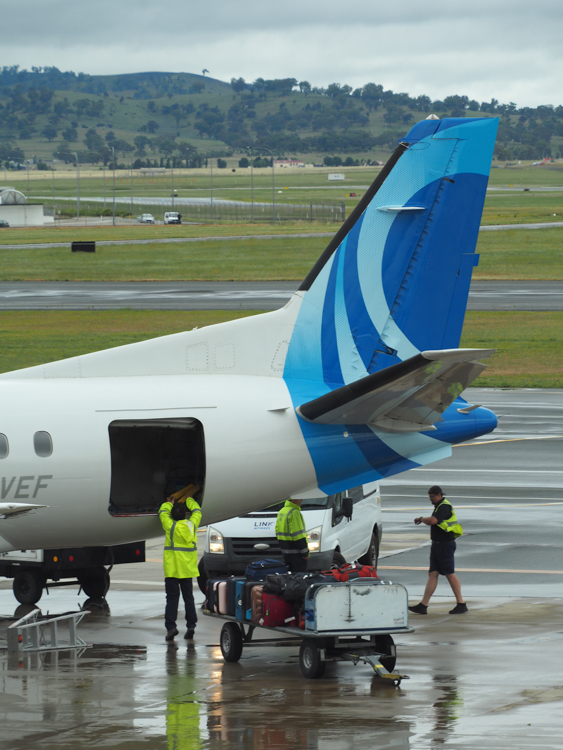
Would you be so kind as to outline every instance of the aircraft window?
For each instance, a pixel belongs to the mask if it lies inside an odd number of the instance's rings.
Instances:
[[[0,433],[0,459],[8,457],[9,452],[9,447],[8,440],[6,435]]]
[[[34,447],[36,454],[40,457],[48,457],[52,455],[53,449],[52,439],[49,433],[44,431],[39,431],[34,434]]]

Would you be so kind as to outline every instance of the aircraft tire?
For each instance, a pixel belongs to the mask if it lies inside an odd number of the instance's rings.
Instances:
[[[77,576],[79,582],[84,592],[88,598],[97,599],[104,599],[110,586],[110,578],[108,570],[102,566],[82,570]]]
[[[31,570],[22,570],[15,575],[13,582],[13,592],[16,599],[22,604],[36,604],[41,598],[46,579],[37,571]]]

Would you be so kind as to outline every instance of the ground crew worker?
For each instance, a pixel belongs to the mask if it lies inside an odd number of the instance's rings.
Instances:
[[[284,562],[291,572],[305,572],[307,568],[307,562],[309,555],[306,533],[305,524],[300,508],[303,499],[288,499],[278,514],[276,524],[276,535],[284,558]]]
[[[202,516],[200,506],[192,497],[182,496],[181,492],[168,498],[159,509],[159,517],[166,535],[163,557],[166,596],[165,625],[167,631],[166,640],[173,641],[178,632],[176,625],[180,592],[184,601],[187,630],[184,637],[187,641],[193,639],[197,618],[193,594],[193,578],[198,576],[197,553],[197,530]],[[188,511],[192,514],[187,519]]]
[[[462,535],[462,527],[457,521],[455,512],[449,501],[444,497],[441,487],[434,485],[428,491],[429,498],[434,507],[432,515],[428,517],[420,517],[413,519],[416,525],[424,524],[430,526],[431,540],[430,564],[429,575],[424,594],[420,603],[414,606],[410,606],[409,610],[417,614],[427,614],[427,609],[430,599],[437,587],[439,575],[445,575],[455,596],[457,604],[449,613],[454,614],[460,614],[469,611],[462,597],[460,581],[455,573],[454,562],[454,555],[456,547],[455,537]]]

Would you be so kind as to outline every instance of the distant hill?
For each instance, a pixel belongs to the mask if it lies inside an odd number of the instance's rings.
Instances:
[[[112,163],[113,156],[123,164],[139,166],[201,166],[205,160],[234,154],[260,156],[264,165],[271,156],[296,156],[315,161],[359,163],[384,158],[414,122],[433,112],[440,116],[499,116],[501,121],[495,154],[500,160],[539,159],[548,156],[563,156],[563,107],[518,108],[516,104],[479,103],[461,95],[446,96],[442,102],[383,89],[381,85],[369,83],[357,89],[335,83],[325,89],[291,78],[247,82],[240,78],[227,83],[202,74],[154,72],[101,76],[61,71],[53,67],[20,70],[17,65],[0,69],[0,163],[14,166],[28,159],[38,162],[56,159],[72,163],[76,151],[81,163]]]

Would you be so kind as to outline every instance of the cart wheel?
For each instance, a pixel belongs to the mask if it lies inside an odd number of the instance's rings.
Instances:
[[[392,636],[388,634],[384,634],[376,637],[375,642],[375,646],[378,651],[384,655],[380,659],[381,664],[390,672],[394,671],[396,663],[396,648]]]
[[[223,625],[220,638],[220,645],[223,656],[226,662],[239,662],[243,649],[243,638],[238,624],[232,622],[228,622]]]
[[[42,595],[45,582],[44,578],[36,571],[30,570],[24,570],[17,573],[13,582],[13,592],[16,599],[22,604],[34,604],[38,602]]]
[[[301,670],[304,677],[311,679],[321,678],[325,670],[326,664],[321,658],[321,654],[319,649],[315,643],[311,640],[304,640],[301,645],[299,655],[299,661]]]

